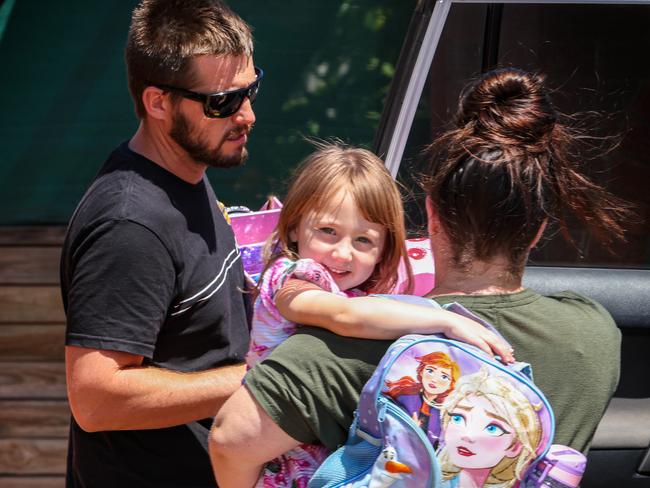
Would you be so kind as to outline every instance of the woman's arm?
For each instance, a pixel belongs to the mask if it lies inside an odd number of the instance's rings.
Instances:
[[[315,284],[300,280],[293,279],[286,282],[275,296],[275,305],[284,318],[296,323],[321,327],[343,336],[373,339],[394,339],[409,333],[431,334],[436,333],[444,333],[447,337],[473,344],[489,354],[499,355],[506,363],[515,361],[511,349],[502,339],[479,323],[458,314],[444,310],[410,304],[380,297],[361,297],[347,298],[323,290]]]
[[[299,442],[291,437],[275,424],[249,393],[245,386],[241,386],[227,401],[216,416],[209,439],[210,456],[215,476],[220,487],[225,488],[234,488],[253,487],[260,476],[264,463],[298,446]]]

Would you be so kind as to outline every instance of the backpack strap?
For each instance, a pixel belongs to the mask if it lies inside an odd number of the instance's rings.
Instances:
[[[499,337],[507,344],[509,345],[509,343],[497,329],[492,324],[481,318],[457,302],[453,302],[443,306],[444,309],[464,316],[480,323]],[[532,366],[528,363],[518,361],[512,364],[506,365],[507,368],[523,376],[533,382]]]
[[[505,342],[509,345],[508,341],[497,330],[492,324],[481,318],[457,302],[453,302],[442,306],[443,309],[462,315],[475,321],[481,324],[486,328],[495,334]]]
[[[362,390],[359,401],[357,413],[358,415],[357,424],[357,428],[374,437],[379,438],[382,436],[380,424],[380,414],[378,410],[378,398],[381,392],[384,380],[384,373],[394,359],[399,356],[399,353],[411,344],[416,336],[404,336],[393,343],[386,352],[375,371]]]
[[[384,374],[387,369],[395,358],[407,347],[422,336],[414,335],[406,335],[393,342],[384,355],[375,371],[362,390],[358,406],[357,415],[357,429],[376,438],[381,438],[382,434],[380,424],[380,413],[378,410],[378,401],[384,382]],[[417,296],[407,295],[376,295],[386,298],[422,306],[436,308],[440,308],[440,306],[432,300]]]

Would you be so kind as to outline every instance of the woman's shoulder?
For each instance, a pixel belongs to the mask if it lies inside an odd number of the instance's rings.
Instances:
[[[579,341],[586,340],[585,337],[596,337],[603,344],[612,344],[620,341],[620,331],[610,313],[599,302],[579,293],[571,291],[564,291],[540,296],[538,313],[548,321],[552,321],[556,330],[563,329],[567,337],[572,336],[574,340]]]
[[[563,291],[540,296],[542,305],[552,306],[562,308],[565,313],[573,313],[579,316],[591,318],[593,320],[597,320],[613,324],[614,322],[608,311],[599,302],[579,293],[571,291]]]

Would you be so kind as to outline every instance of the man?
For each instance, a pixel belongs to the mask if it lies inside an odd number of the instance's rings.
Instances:
[[[119,146],[109,157],[75,211],[64,246],[61,267],[62,294],[67,317],[66,366],[68,393],[72,412],[67,477],[67,487],[107,487],[216,486],[207,452],[207,435],[213,414],[240,384],[245,370],[242,364],[248,341],[243,269],[232,231],[221,212],[205,174],[207,167],[228,168],[243,164],[247,157],[246,142],[255,119],[252,107],[263,72],[252,65],[252,35],[247,24],[219,0],[143,0],[133,13],[125,55],[130,89],[141,124],[131,140]]]

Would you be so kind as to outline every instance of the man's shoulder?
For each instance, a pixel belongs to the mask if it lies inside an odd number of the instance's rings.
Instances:
[[[111,226],[110,222],[130,222],[146,228],[158,236],[175,235],[169,227],[177,222],[182,227],[186,227],[184,220],[172,201],[173,190],[170,186],[168,179],[155,164],[129,150],[125,142],[114,150],[108,158],[82,198],[75,211],[69,231],[74,234],[83,234],[89,229],[96,229],[106,225]]]
[[[130,151],[126,145],[121,145],[111,154],[88,190],[81,204],[90,207],[110,218],[131,219],[135,220],[159,216],[163,217],[173,209],[170,195],[173,191],[162,169],[150,161]]]

